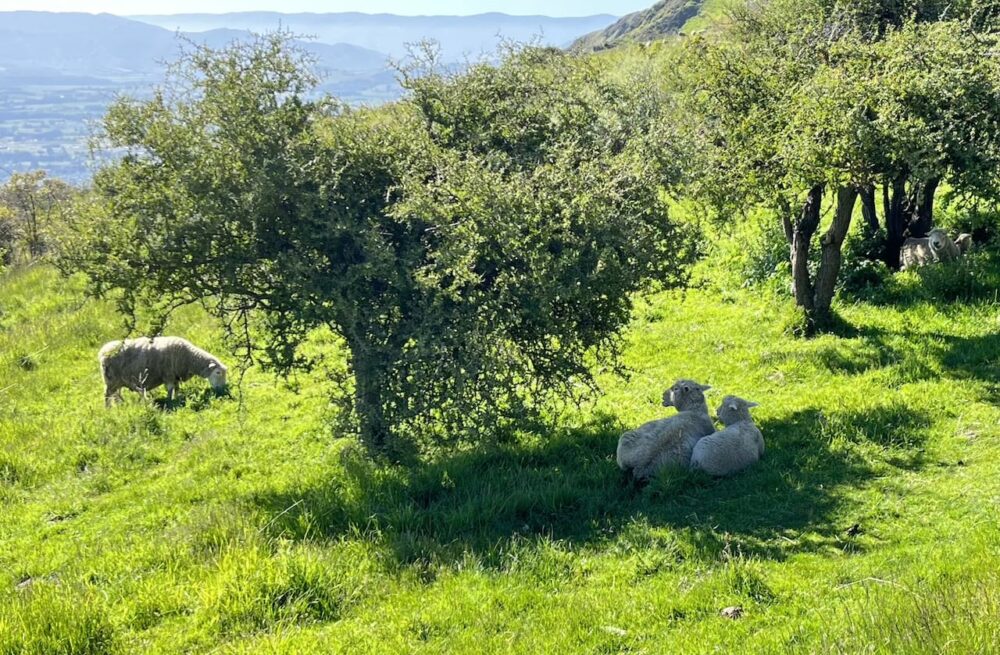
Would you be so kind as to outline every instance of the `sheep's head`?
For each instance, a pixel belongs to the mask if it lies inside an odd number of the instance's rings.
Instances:
[[[707,385],[702,385],[691,380],[680,379],[671,388],[664,392],[663,399],[663,407],[674,407],[679,411],[691,411],[706,407],[704,392],[712,388]]]
[[[213,362],[208,365],[202,376],[208,380],[213,389],[220,393],[227,389],[227,367],[219,362]]]
[[[928,235],[928,242],[932,250],[936,252],[941,251],[945,249],[949,238],[948,237],[945,231],[939,228],[934,228]]]
[[[973,244],[973,238],[971,234],[963,233],[959,234],[955,242],[959,249],[963,253],[967,253],[971,248]]]
[[[741,421],[752,421],[749,410],[758,406],[758,403],[752,402],[733,396],[725,396],[717,411],[717,417],[725,426],[729,426]]]

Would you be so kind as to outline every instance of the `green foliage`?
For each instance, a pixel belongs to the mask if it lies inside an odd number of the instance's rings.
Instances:
[[[552,398],[567,398],[591,385],[593,359],[614,366],[634,294],[653,280],[676,283],[689,249],[669,221],[660,188],[675,176],[656,97],[639,88],[605,81],[593,66],[551,49],[512,51],[500,66],[479,65],[458,76],[436,71],[431,63],[407,72],[408,100],[387,109],[353,111],[306,99],[313,80],[279,34],[221,51],[197,49],[175,67],[171,85],[146,102],[120,100],[104,122],[106,145],[125,151],[124,159],[97,172],[97,196],[82,214],[79,238],[63,261],[64,271],[85,270],[97,296],[115,290],[127,315],[143,309],[162,316],[177,306],[203,300],[230,326],[230,336],[284,373],[304,365],[298,348],[312,329],[327,326],[344,340],[353,376],[353,404],[363,440],[372,451],[399,455],[407,436],[481,439],[508,418],[520,419]]]
[[[7,266],[13,262],[16,249],[17,234],[16,230],[14,214],[12,210],[6,207],[0,206],[0,267]]]
[[[30,260],[39,258],[56,245],[56,235],[63,225],[77,191],[65,182],[48,176],[43,170],[27,173],[13,173],[0,188],[0,266],[12,264],[18,258]]]
[[[716,34],[690,39],[664,64],[669,86],[675,89],[677,122],[691,147],[686,192],[712,206],[719,216],[742,217],[761,207],[782,222],[790,248],[795,294],[811,325],[824,323],[835,288],[858,290],[878,285],[886,274],[879,265],[851,259],[860,252],[898,269],[900,248],[907,235],[922,236],[933,226],[934,193],[942,182],[963,197],[991,201],[1000,167],[1000,111],[1000,69],[995,58],[979,55],[998,41],[996,26],[983,10],[988,3],[889,2],[859,3],[780,0],[734,8],[732,20]],[[850,246],[845,280],[840,280],[841,246],[852,218],[853,191],[873,193],[877,187],[885,188],[884,231],[868,230],[862,237],[868,244]],[[811,247],[819,228],[823,197],[837,199],[835,218],[819,241],[823,252],[817,258]],[[877,223],[876,208],[869,203],[869,219]]]
[[[691,283],[697,285],[707,285],[724,292],[728,292],[745,287],[764,286],[778,293],[787,294],[790,277],[788,258],[788,244],[780,225],[767,210],[755,209],[728,220],[713,218],[707,219],[708,226],[703,227],[705,243],[701,258],[692,270]]]

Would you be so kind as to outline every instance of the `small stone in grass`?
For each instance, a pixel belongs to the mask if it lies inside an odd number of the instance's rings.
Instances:
[[[621,637],[627,636],[627,631],[621,628],[613,626],[603,626],[602,630],[608,633]]]
[[[742,618],[744,614],[744,609],[740,606],[732,606],[724,609],[720,612],[721,616],[734,620]]]

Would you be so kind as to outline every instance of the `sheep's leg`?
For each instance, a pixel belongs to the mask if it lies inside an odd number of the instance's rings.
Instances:
[[[120,394],[118,389],[113,389],[106,385],[105,394],[105,404],[106,408],[112,407],[116,400],[120,400]]]
[[[175,396],[176,387],[176,383],[171,382],[166,384],[167,390],[167,400],[171,402],[174,400]]]

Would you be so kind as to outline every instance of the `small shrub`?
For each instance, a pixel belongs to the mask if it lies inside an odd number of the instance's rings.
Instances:
[[[960,233],[968,233],[973,235],[974,245],[981,247],[996,240],[1000,235],[1000,207],[985,205],[984,201],[978,200],[970,202],[966,198],[962,198],[952,190],[944,194],[940,209],[935,215],[935,221],[937,225],[946,229],[953,238]]]
[[[17,365],[22,371],[29,372],[36,370],[38,367],[37,359],[31,354],[25,354],[17,357]]]
[[[997,272],[995,258],[990,252],[973,253],[959,261],[920,268],[917,272],[925,295],[930,299],[938,301],[969,301],[993,295],[997,290],[1000,277]]]
[[[13,263],[15,251],[15,243],[16,235],[14,223],[11,217],[3,213],[0,213],[0,270]],[[3,212],[3,208],[0,208],[0,212]]]
[[[758,603],[766,604],[775,601],[775,594],[767,584],[760,567],[756,561],[740,557],[731,558],[726,564],[725,571],[726,586],[734,593]]]

